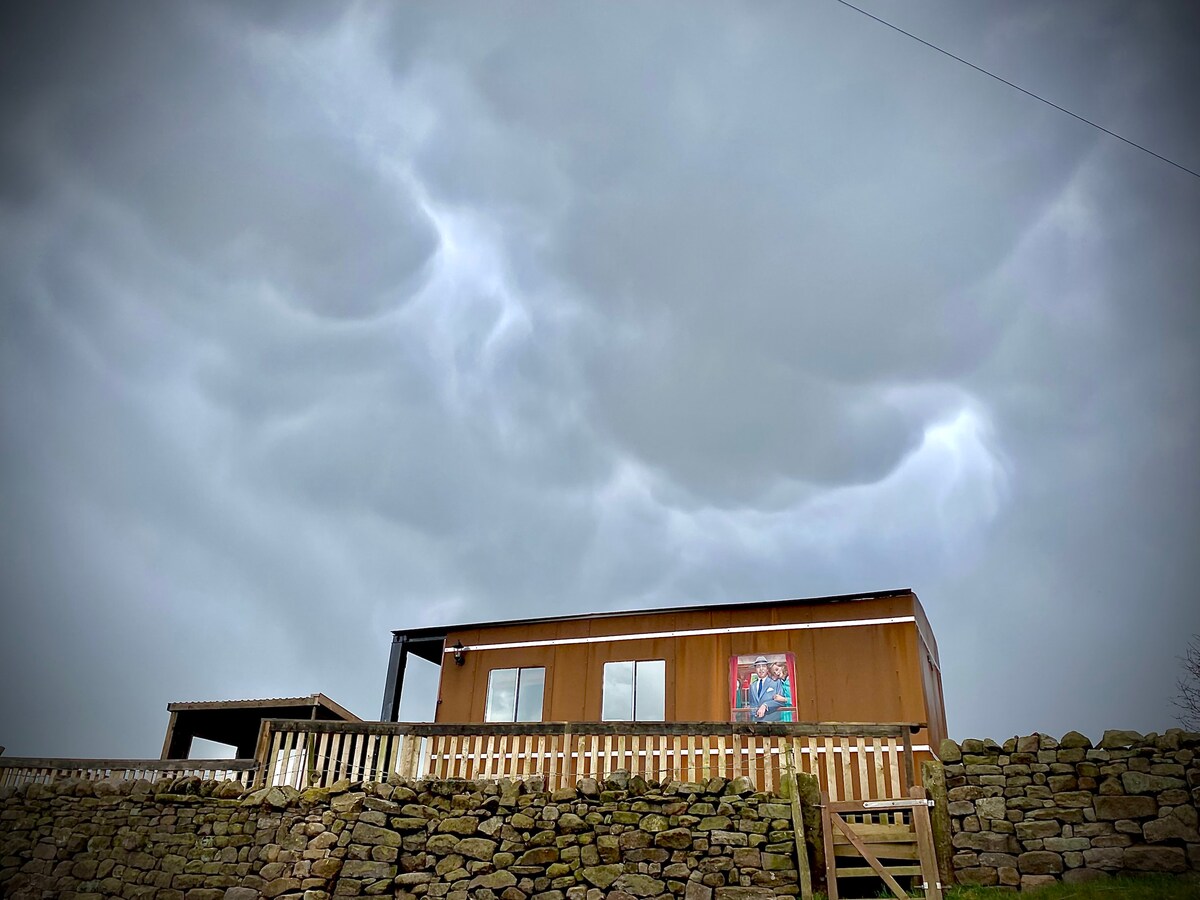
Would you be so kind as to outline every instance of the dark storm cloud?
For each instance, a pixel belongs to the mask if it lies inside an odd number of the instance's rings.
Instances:
[[[168,700],[327,693],[367,717],[379,707],[389,628],[524,615],[847,592],[913,584],[939,636],[953,734],[1169,726],[1175,640],[1200,626],[1190,599],[1198,503],[1189,460],[1200,433],[1194,396],[1199,182],[835,5],[490,6],[160,5],[34,6],[3,29],[1,424],[3,630],[4,721],[10,753],[153,754]],[[1186,36],[1195,19],[1151,4],[965,10],[905,7],[901,24],[1192,163],[1196,101],[1178,90],[1196,72]],[[431,717],[430,671],[412,677],[404,714]]]

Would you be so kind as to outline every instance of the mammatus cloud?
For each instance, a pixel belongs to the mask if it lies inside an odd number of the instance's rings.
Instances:
[[[836,7],[558,5],[553,9],[209,4],[138,11],[100,3],[26,10],[6,29],[0,183],[4,299],[0,335],[0,441],[6,513],[0,530],[1,672],[11,685],[1,717],[10,754],[144,755],[156,751],[168,700],[327,693],[365,717],[379,709],[389,629],[523,615],[844,593],[910,585],[922,596],[939,638],[953,734],[1169,726],[1173,639],[1192,630],[1198,500],[1190,463],[1196,440],[1196,184],[1048,109],[934,58]],[[1011,76],[1013,67],[1064,100],[1181,155],[1196,102],[1173,87],[1192,64],[1180,22],[1139,10],[1020,7],[984,14],[929,4],[905,9],[909,26]],[[411,676],[404,714],[431,716],[431,672]]]

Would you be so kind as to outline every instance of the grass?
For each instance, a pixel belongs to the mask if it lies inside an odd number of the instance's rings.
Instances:
[[[1057,884],[1022,893],[1038,900],[1200,900],[1200,879],[1194,876],[1165,877],[1113,878],[1078,884]],[[949,889],[944,895],[947,900],[1000,900],[1014,897],[1014,890],[994,887],[958,886]],[[825,894],[816,893],[817,900],[825,900]],[[891,897],[885,890],[879,897]],[[919,893],[910,896],[924,896]]]
[[[1078,884],[1068,884],[1060,883],[1025,893],[1040,900],[1200,900],[1200,881],[1193,877],[1168,877],[1114,878]],[[946,894],[947,900],[995,900],[1012,896],[1012,892],[992,887],[961,886],[950,889]]]

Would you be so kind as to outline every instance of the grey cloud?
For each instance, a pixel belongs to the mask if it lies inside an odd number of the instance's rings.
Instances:
[[[34,62],[39,71],[63,64],[74,78],[87,79],[93,68],[104,73],[85,90],[61,75],[20,98],[31,109],[29,133],[13,155],[31,157],[46,153],[42,181],[61,180],[66,171],[81,176],[132,211],[142,227],[196,264],[233,280],[261,284],[263,279],[286,301],[325,316],[369,317],[403,303],[420,281],[437,235],[404,181],[387,172],[352,135],[340,131],[316,91],[299,89],[253,55],[250,43],[237,40],[241,26],[198,7],[175,17],[154,10],[147,17],[119,5],[102,28],[117,35],[80,61],[51,54]],[[279,69],[308,63],[301,53],[279,52]],[[61,23],[52,20],[33,30],[43,39]],[[273,48],[264,40],[258,50],[269,57]],[[44,113],[56,101],[60,104],[57,117]]]
[[[518,258],[531,251],[603,317],[619,315],[622,328],[596,366],[593,409],[622,445],[699,491],[701,483],[729,500],[761,494],[774,478],[855,482],[879,478],[910,450],[923,423],[907,421],[880,399],[894,381],[952,378],[971,370],[1011,325],[1012,305],[976,295],[973,284],[1008,251],[1070,174],[1087,143],[1038,114],[1063,154],[1043,141],[1003,142],[1017,113],[1012,104],[984,109],[929,74],[917,89],[889,78],[905,48],[888,47],[878,58],[857,59],[853,79],[830,73],[826,55],[858,47],[823,47],[825,14],[775,10],[749,14],[723,30],[714,11],[705,7],[688,27],[705,35],[702,42],[683,41],[673,17],[645,16],[635,34],[610,16],[564,13],[529,28],[501,21],[484,49],[443,23],[438,48],[461,59],[475,92],[464,92],[462,75],[405,66],[404,75],[453,85],[437,146],[450,142],[459,158],[450,167],[436,152],[418,170],[434,192],[456,198],[466,192],[510,221],[554,222],[551,241],[528,250],[519,223],[509,251]],[[546,160],[546,192],[527,193],[525,170],[510,159]],[[794,100],[760,89],[774,79],[807,87]],[[773,415],[769,430],[727,418],[758,419],[766,409]]]
[[[0,674],[17,685],[0,714],[11,753],[153,754],[169,700],[325,691],[364,716],[378,709],[389,628],[497,617],[845,592],[914,585],[939,634],[953,733],[1168,726],[1172,639],[1197,627],[1189,596],[1199,504],[1189,459],[1196,442],[1196,188],[1191,180],[835,6],[406,6],[39,6],[5,29],[3,162],[0,441],[3,479]],[[1185,156],[1195,101],[1176,87],[1195,64],[1181,35],[1190,21],[1114,5],[972,11],[927,3],[895,11],[902,23]],[[429,700],[409,691],[405,714],[431,716]],[[1039,690],[1051,665],[1062,692]]]

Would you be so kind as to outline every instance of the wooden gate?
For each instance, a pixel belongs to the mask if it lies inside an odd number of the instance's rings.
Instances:
[[[922,787],[914,786],[909,789],[910,799],[899,798],[880,800],[830,801],[827,794],[822,793],[822,818],[826,863],[828,900],[840,900],[838,878],[879,877],[895,898],[909,898],[896,877],[920,877],[926,900],[942,900],[939,871],[933,844],[928,802]],[[839,864],[839,858],[849,864]]]

